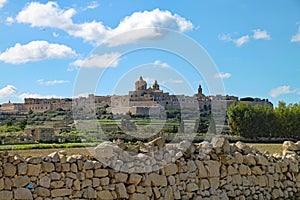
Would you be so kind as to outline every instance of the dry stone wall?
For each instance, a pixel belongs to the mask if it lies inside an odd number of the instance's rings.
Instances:
[[[241,142],[230,144],[223,138],[215,138],[210,142],[204,142],[188,146],[186,141],[176,144],[165,144],[160,140],[137,147],[129,147],[120,142],[116,143],[102,143],[96,149],[97,158],[84,155],[68,155],[64,152],[56,152],[44,157],[33,157],[25,159],[17,155],[11,156],[4,152],[0,152],[0,199],[35,199],[39,200],[46,199],[54,199],[58,200],[69,199],[130,199],[134,200],[155,199],[285,199],[297,199],[300,187],[299,159],[297,154],[300,149],[300,144],[286,141],[283,145],[284,155],[262,154],[254,148],[248,146]],[[136,153],[127,159],[120,159],[130,154],[128,147]],[[183,147],[187,147],[184,152],[180,151]],[[156,151],[165,148],[165,151]]]

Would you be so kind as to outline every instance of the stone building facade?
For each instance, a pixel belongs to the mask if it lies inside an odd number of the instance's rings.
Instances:
[[[18,112],[25,113],[30,111],[37,112],[43,112],[49,110],[63,109],[64,110],[71,110],[73,105],[80,108],[87,109],[98,107],[107,107],[107,112],[110,112],[114,114],[125,114],[129,112],[132,114],[149,114],[149,112],[162,112],[163,110],[180,109],[180,110],[187,109],[198,109],[201,111],[208,111],[212,109],[220,110],[221,109],[226,110],[227,107],[235,101],[239,101],[238,97],[232,96],[224,96],[220,95],[212,96],[204,96],[201,85],[200,84],[197,93],[192,96],[178,95],[171,95],[167,92],[162,91],[157,81],[155,81],[152,87],[147,87],[147,83],[141,76],[135,83],[135,91],[129,91],[128,95],[98,96],[91,94],[87,97],[69,98],[65,98],[61,99],[57,98],[46,99],[32,98],[25,98],[25,103],[4,103],[0,108],[0,112]],[[245,98],[240,100],[254,105],[268,105],[273,107],[272,103],[267,100],[255,98]]]

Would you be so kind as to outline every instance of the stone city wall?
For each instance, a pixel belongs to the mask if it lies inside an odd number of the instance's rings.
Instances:
[[[98,158],[84,155],[68,155],[64,152],[56,152],[44,157],[33,157],[25,159],[17,155],[8,155],[4,152],[0,152],[0,199],[110,199],[136,199],[140,200],[147,199],[283,199],[292,198],[297,199],[297,194],[300,189],[299,159],[296,152],[300,149],[300,144],[289,142],[283,144],[284,152],[283,156],[278,155],[264,154],[240,142],[233,144],[222,138],[215,138],[210,142],[203,142],[199,144],[191,144],[185,141],[175,144],[166,144],[159,138],[149,143],[141,143],[135,146],[126,145],[120,139],[114,143],[104,142],[94,149]]]

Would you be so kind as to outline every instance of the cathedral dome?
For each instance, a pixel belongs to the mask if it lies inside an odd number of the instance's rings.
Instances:
[[[143,80],[142,76],[140,76],[140,78],[137,82],[136,80],[135,87],[136,91],[141,90],[146,90],[147,88],[147,82]]]

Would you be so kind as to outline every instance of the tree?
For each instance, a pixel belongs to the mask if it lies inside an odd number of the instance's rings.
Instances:
[[[27,124],[27,120],[25,119],[23,119],[23,120],[19,122],[19,127],[20,129],[24,130]]]
[[[12,121],[13,120],[9,119],[7,120],[6,121],[6,126],[9,127],[13,125]]]

